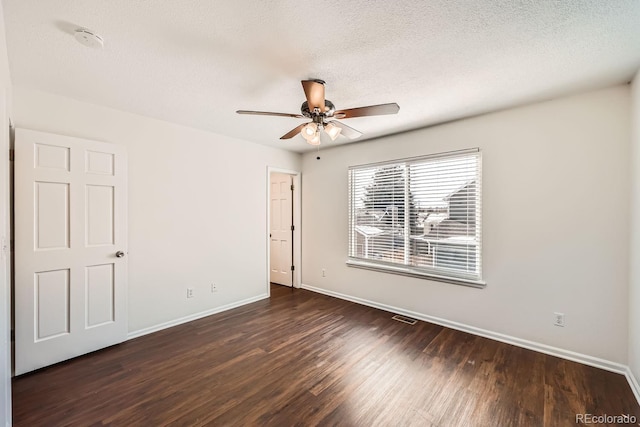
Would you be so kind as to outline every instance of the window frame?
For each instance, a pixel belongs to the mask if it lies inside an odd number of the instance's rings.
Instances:
[[[468,149],[392,160],[380,162],[348,166],[348,258],[346,262],[346,266],[388,273],[479,288],[484,288],[487,283],[483,280],[482,269],[482,176],[482,154],[479,148]],[[356,234],[356,209],[354,205],[356,186],[354,172],[365,170],[374,170],[386,166],[399,165],[403,167],[418,163],[431,161],[437,159],[463,157],[466,155],[475,156],[477,160],[476,181],[477,194],[475,198],[477,205],[475,212],[476,218],[475,225],[477,229],[475,244],[477,244],[477,273],[469,274],[458,272],[448,275],[446,270],[421,266],[417,266],[353,256],[352,251],[355,244]],[[405,194],[409,192],[411,185],[405,181]],[[406,231],[410,226],[410,222],[405,220],[404,227]],[[405,233],[403,237],[405,241],[410,234]],[[410,213],[403,218],[411,218]]]

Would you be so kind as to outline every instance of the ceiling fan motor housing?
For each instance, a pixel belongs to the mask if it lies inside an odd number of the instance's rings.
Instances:
[[[325,99],[325,112],[310,111],[308,101],[303,101],[301,108],[301,112],[305,117],[312,118],[316,122],[315,117],[325,118],[328,117],[332,117],[335,111],[335,105],[330,101]]]

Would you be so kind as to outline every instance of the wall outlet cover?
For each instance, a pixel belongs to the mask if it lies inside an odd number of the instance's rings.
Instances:
[[[565,315],[564,313],[554,312],[554,324],[555,326],[564,327],[565,325]]]

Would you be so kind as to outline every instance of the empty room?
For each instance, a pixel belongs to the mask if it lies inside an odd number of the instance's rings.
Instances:
[[[637,0],[497,1],[257,1],[0,0],[0,424],[19,426],[517,426],[640,425],[640,4]]]

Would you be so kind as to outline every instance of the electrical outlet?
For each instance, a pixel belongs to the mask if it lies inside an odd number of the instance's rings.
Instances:
[[[321,271],[322,277],[326,277],[326,269],[323,268]]]
[[[218,291],[217,286],[215,283],[212,283],[211,286],[211,292],[214,293]]]
[[[194,290],[191,288],[187,288],[187,298],[193,298],[194,296]]]
[[[554,312],[554,324],[555,326],[564,327],[565,325],[565,315],[564,313]]]

